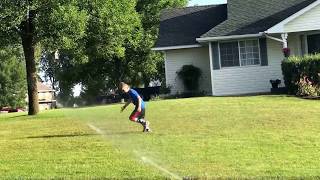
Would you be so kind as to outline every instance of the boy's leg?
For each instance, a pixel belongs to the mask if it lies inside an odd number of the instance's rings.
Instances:
[[[134,110],[131,114],[129,118],[131,121],[139,123],[144,127],[145,127],[146,123],[146,122],[142,117],[141,119],[142,115],[144,118],[144,113],[143,111],[139,112],[136,110]]]
[[[139,120],[143,122],[144,122],[144,128],[143,132],[149,132],[150,131],[149,122],[150,121],[145,120],[145,109],[142,109],[141,113],[139,117]]]

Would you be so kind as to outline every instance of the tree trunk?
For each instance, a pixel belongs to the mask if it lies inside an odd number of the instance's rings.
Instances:
[[[35,59],[35,49],[34,34],[33,19],[33,15],[31,12],[30,15],[27,19],[27,20],[21,23],[21,29],[22,31],[21,36],[24,54],[26,62],[27,79],[28,93],[28,114],[31,115],[36,115],[39,111],[38,93],[37,86],[37,73]]]

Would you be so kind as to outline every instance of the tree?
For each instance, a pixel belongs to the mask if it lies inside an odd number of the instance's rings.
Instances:
[[[124,56],[125,48],[125,42],[139,24],[139,17],[135,10],[136,1],[128,0],[119,0],[117,1],[109,0],[87,1],[83,0],[81,4],[81,9],[87,12],[88,19],[85,32],[86,36],[78,40],[78,42],[66,48],[59,48],[59,59],[54,59],[55,47],[45,47],[41,60],[41,68],[45,73],[47,79],[51,81],[59,92],[58,98],[65,102],[69,101],[72,91],[72,87],[80,82],[83,86],[83,94],[85,94],[86,99],[90,99],[106,92],[110,87],[114,87],[115,83],[111,82],[111,73],[114,67],[114,60]],[[50,39],[46,44],[54,43],[54,40]]]
[[[49,1],[35,0],[21,0],[17,1],[7,0],[0,1],[0,17],[1,21],[0,30],[0,34],[1,42],[6,45],[11,44],[18,45],[16,44],[22,45],[26,64],[26,69],[29,104],[29,115],[33,115],[37,114],[39,110],[38,105],[37,76],[37,71],[35,57],[35,47],[40,43],[52,48],[63,47],[70,48],[80,39],[84,36],[87,20],[87,15],[85,11],[81,10],[81,4],[82,2],[74,0],[53,0]]]
[[[2,107],[9,106],[13,108],[24,107],[26,103],[25,101],[26,95],[26,84],[25,69],[23,60],[22,49],[17,47],[5,47],[0,50],[0,92],[1,96],[0,97],[0,109]]]
[[[163,9],[170,8],[183,7],[187,5],[188,0],[137,0],[136,10],[140,15],[141,26],[139,30],[139,36],[135,35],[135,40],[129,42],[136,42],[134,43],[128,43],[126,47],[126,54],[125,58],[122,63],[125,67],[122,69],[127,69],[127,74],[126,76],[133,85],[145,84],[145,86],[148,86],[149,82],[153,80],[163,80],[164,76],[164,62],[163,55],[158,52],[151,51],[151,49],[154,45],[157,38],[160,21],[160,14]]]
[[[163,75],[163,59],[162,55],[151,51],[155,41],[158,29],[160,12],[163,8],[183,6],[186,5],[186,0],[163,0],[159,1],[153,0],[137,0],[139,1],[123,0],[114,1],[108,0],[102,0],[98,1],[83,1],[82,5],[82,9],[86,10],[88,17],[86,32],[86,36],[79,41],[77,48],[69,49],[66,51],[63,49],[59,49],[60,54],[62,51],[65,57],[60,56],[59,61],[55,61],[51,58],[52,62],[60,63],[60,65],[50,67],[59,67],[55,74],[55,78],[59,85],[59,91],[63,92],[64,99],[67,99],[70,94],[70,90],[76,83],[81,83],[83,87],[82,97],[89,101],[117,87],[119,81],[129,81],[134,85],[139,85],[142,81],[146,84],[154,79],[160,79]],[[53,55],[54,51],[49,51],[48,57]],[[61,62],[69,58],[68,62],[63,63]],[[51,70],[47,72],[50,77],[50,72],[55,72]],[[50,58],[44,59],[49,63]],[[77,54],[75,59],[74,54]],[[80,60],[81,63],[76,63]]]
[[[81,83],[83,87],[83,97],[89,102],[99,95],[103,95],[111,89],[115,88],[119,79],[114,76],[114,73],[119,71],[116,66],[117,62],[125,56],[126,44],[140,25],[139,17],[135,10],[136,1],[128,0],[120,0],[116,1],[108,0],[110,1],[92,2],[90,3],[87,8],[90,15],[91,15],[88,23],[87,32],[87,36],[84,43],[85,53],[88,58],[87,62],[80,65],[79,83]]]

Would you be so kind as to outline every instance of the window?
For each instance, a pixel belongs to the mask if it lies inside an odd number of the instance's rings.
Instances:
[[[246,66],[253,65],[258,65],[260,64],[260,60],[259,41],[257,40],[243,40],[245,41],[224,42],[219,44],[220,46],[220,53],[221,67]]]
[[[241,66],[256,65],[260,64],[260,60],[259,49],[258,41],[256,40],[250,40],[246,41],[240,41],[239,44],[240,48],[240,52]]]
[[[222,67],[226,67],[239,66],[239,55],[238,42],[228,42],[226,43],[220,43],[220,51],[221,65]]]
[[[308,49],[308,53],[311,54],[320,53],[320,34],[314,34],[316,35],[311,35],[307,36]]]

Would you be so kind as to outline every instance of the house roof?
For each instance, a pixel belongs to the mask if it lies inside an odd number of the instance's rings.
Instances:
[[[37,82],[38,93],[39,92],[53,92],[54,90],[46,85],[40,82]]]
[[[193,45],[198,44],[196,40],[200,36],[219,24],[227,19],[227,7],[226,3],[221,5],[198,6],[190,7],[164,10],[161,14],[159,35],[155,47],[164,47],[184,45]]]
[[[228,6],[228,10],[233,12],[228,12],[229,18],[227,20],[213,28],[209,31],[201,36],[201,38],[237,35],[252,34],[256,34],[260,32],[263,32],[277,24],[316,1],[317,0],[288,0],[284,1],[280,0],[231,0],[232,5]]]
[[[190,7],[164,10],[161,15],[160,28],[158,39],[155,45],[155,49],[162,49],[168,47],[177,47],[181,48],[192,47],[196,47],[197,43],[196,39],[205,41],[208,38],[213,38],[227,36],[237,36],[258,34],[267,30],[317,1],[317,0],[246,0],[228,0],[228,4]]]

